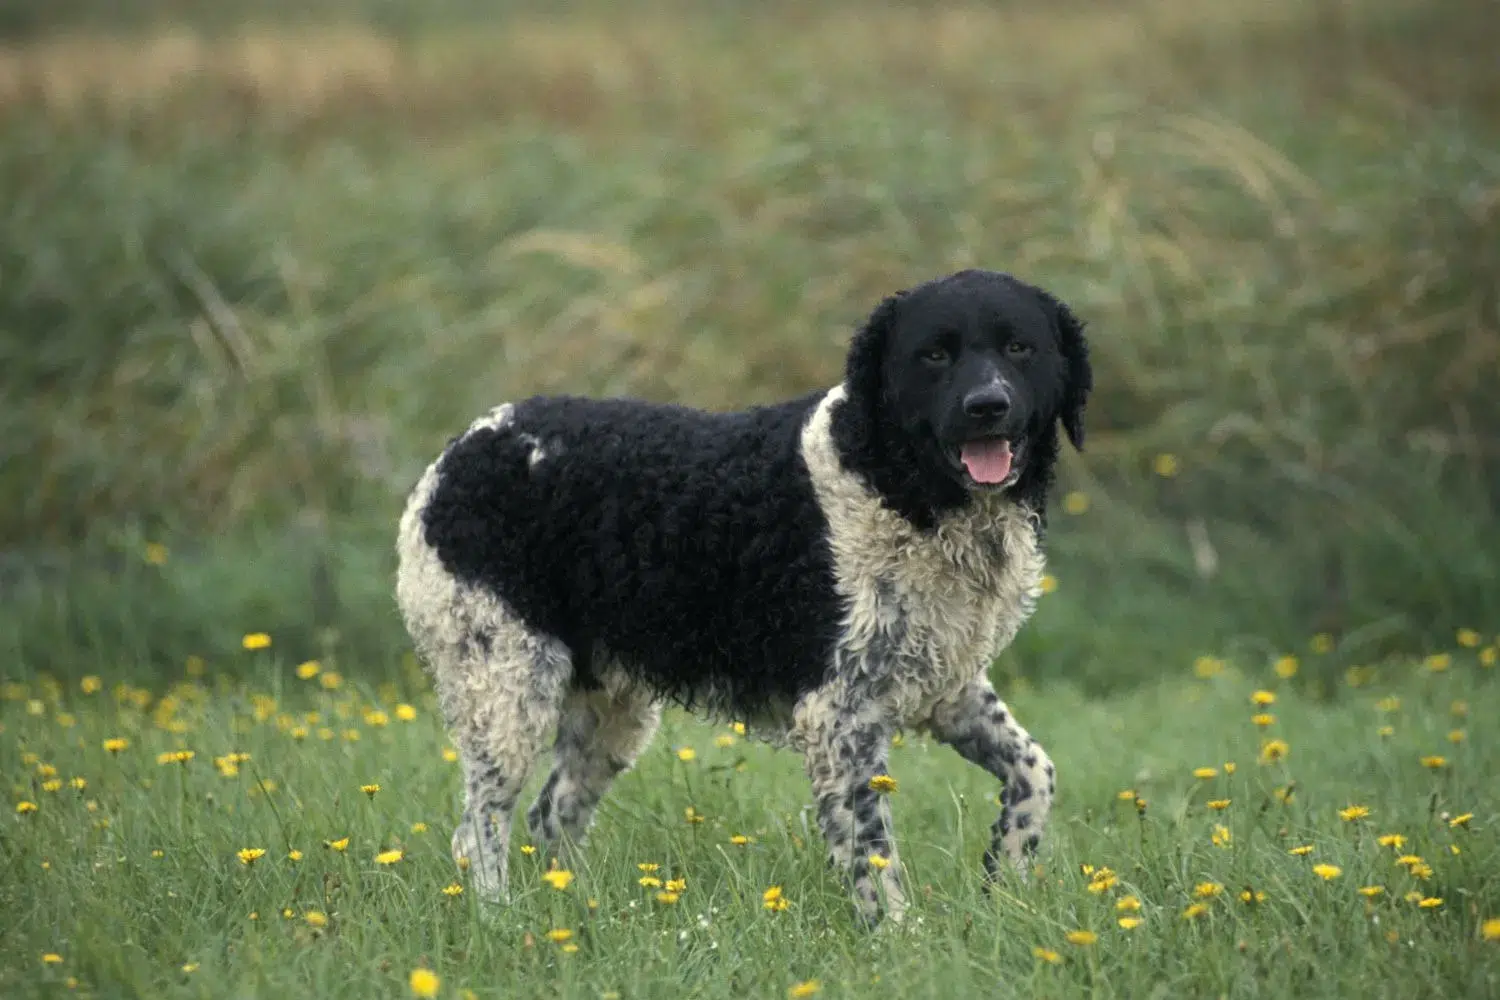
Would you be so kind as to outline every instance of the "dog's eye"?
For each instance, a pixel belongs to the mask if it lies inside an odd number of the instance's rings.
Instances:
[[[938,365],[947,363],[951,357],[949,351],[941,345],[933,345],[923,349],[918,353],[921,360],[931,364]]]
[[[1019,358],[1028,356],[1033,353],[1033,347],[1026,343],[1018,341],[1010,341],[1005,348],[1008,355]]]

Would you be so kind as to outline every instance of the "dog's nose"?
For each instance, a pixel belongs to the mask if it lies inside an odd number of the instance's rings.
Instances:
[[[992,383],[969,392],[963,399],[964,414],[973,420],[993,420],[1001,418],[1009,411],[1012,402],[1009,390],[1002,384]]]

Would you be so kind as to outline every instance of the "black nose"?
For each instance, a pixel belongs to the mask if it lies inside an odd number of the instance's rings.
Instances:
[[[1012,401],[1009,391],[1002,385],[993,383],[969,392],[963,399],[964,415],[975,420],[994,420],[1002,417],[1010,410]]]

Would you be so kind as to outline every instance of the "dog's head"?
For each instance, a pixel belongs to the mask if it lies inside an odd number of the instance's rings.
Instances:
[[[1082,324],[1053,296],[1006,274],[968,269],[898,293],[882,302],[852,341],[844,381],[849,400],[835,419],[835,433],[846,462],[867,476],[895,509],[916,521],[929,523],[942,510],[963,505],[977,491],[1011,491],[1021,502],[1040,508],[1057,455],[1059,422],[1076,449],[1083,447],[1083,411],[1093,382]]]

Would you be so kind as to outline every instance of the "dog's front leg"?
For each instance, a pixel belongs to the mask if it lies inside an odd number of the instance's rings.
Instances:
[[[1035,851],[1040,842],[1055,791],[1055,767],[1040,745],[1015,719],[993,689],[987,677],[981,676],[935,708],[928,725],[934,737],[954,748],[963,758],[995,775],[1004,782],[999,816],[994,824],[992,843],[984,857],[987,874],[994,876],[1003,856],[1023,872],[1026,858]]]
[[[820,826],[828,847],[830,863],[850,878],[856,909],[869,924],[877,922],[883,910],[894,921],[900,921],[905,909],[900,863],[892,833],[891,813],[887,795],[895,786],[886,769],[892,729],[887,720],[867,707],[855,707],[831,692],[817,692],[799,706],[797,729],[817,805]]]

